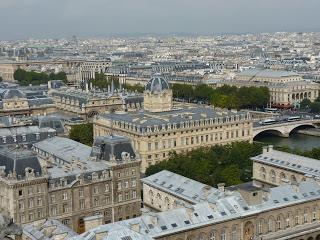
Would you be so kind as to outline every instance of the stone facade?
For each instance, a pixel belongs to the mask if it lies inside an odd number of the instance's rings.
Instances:
[[[90,147],[59,137],[55,137],[33,145],[33,152],[24,150],[16,156],[23,156],[27,154],[31,160],[18,159],[13,155],[12,160],[15,164],[4,163],[0,173],[0,203],[1,211],[7,213],[17,224],[27,224],[49,218],[58,220],[79,233],[85,231],[84,218],[90,216],[99,214],[103,216],[103,223],[108,223],[139,216],[140,212],[140,162],[131,151],[131,156],[127,157],[124,150],[105,154],[113,159],[105,160],[94,154]],[[117,144],[121,144],[126,149],[130,149],[130,142],[124,138],[112,138],[106,140],[118,149]],[[18,170],[8,170],[13,164]],[[94,151],[98,150],[101,145],[94,145]]]
[[[231,111],[219,109],[207,106],[187,106],[185,105],[174,107],[169,111],[171,103],[160,107],[156,102],[159,92],[166,102],[171,102],[166,94],[168,88],[163,89],[163,86],[169,86],[168,82],[164,84],[159,91],[153,91],[157,88],[154,84],[152,88],[147,85],[155,83],[153,78],[146,86],[145,95],[155,94],[152,101],[144,102],[144,106],[149,106],[143,111],[124,113],[116,113],[102,114],[93,120],[94,124],[94,136],[102,136],[109,135],[113,133],[126,136],[132,140],[134,147],[139,154],[142,161],[142,173],[149,166],[164,160],[168,158],[171,151],[176,151],[177,153],[186,152],[201,147],[212,146],[218,144],[226,144],[238,141],[247,141],[252,142],[252,121],[249,113],[242,111],[238,112],[234,110]],[[155,112],[147,110],[150,108],[155,110]]]

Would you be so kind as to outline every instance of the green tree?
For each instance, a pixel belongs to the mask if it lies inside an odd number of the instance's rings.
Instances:
[[[172,152],[168,160],[149,167],[146,171],[147,176],[158,172],[165,169],[206,184],[215,185],[221,182],[225,182],[228,186],[244,182],[250,181],[252,174],[252,162],[249,157],[261,154],[262,144],[251,144],[247,142],[239,142],[228,145],[220,146],[213,146],[209,148],[201,148],[185,153],[179,154]]]
[[[310,108],[312,113],[320,113],[320,102],[316,101],[310,104]]]
[[[69,138],[73,140],[89,146],[92,146],[93,142],[93,124],[91,123],[87,123],[85,124],[81,124],[72,126],[70,131],[69,134]]]
[[[311,101],[308,99],[303,99],[300,103],[300,108],[302,109],[306,109],[310,108],[311,104]]]

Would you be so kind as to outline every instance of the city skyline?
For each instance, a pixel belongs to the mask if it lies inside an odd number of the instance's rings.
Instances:
[[[237,33],[278,32],[301,32],[320,31],[319,18],[317,11],[320,7],[320,2],[315,0],[302,1],[298,0],[291,1],[287,0],[279,1],[273,0],[262,2],[247,0],[236,1],[230,0],[226,2],[203,0],[197,2],[188,0],[159,1],[149,0],[138,0],[133,2],[128,0],[116,1],[109,0],[105,1],[99,0],[87,1],[83,0],[77,1],[73,0],[63,1],[59,0],[53,2],[46,0],[42,1],[36,0],[21,1],[15,0],[3,0],[0,4],[0,22],[7,22],[10,18],[10,24],[3,24],[0,34],[0,39],[7,40],[32,38],[53,38],[68,37],[75,35],[82,37],[106,37],[122,35],[133,36],[149,34],[165,35],[178,34],[210,35],[214,34]]]

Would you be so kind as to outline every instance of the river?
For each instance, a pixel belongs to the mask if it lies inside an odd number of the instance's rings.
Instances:
[[[311,150],[311,149],[316,147],[320,147],[320,137],[310,136],[296,133],[292,133],[289,138],[285,138],[276,136],[268,135],[261,135],[257,136],[254,140],[258,142],[261,142],[271,144],[275,146],[288,146],[291,148],[297,148],[301,150]]]

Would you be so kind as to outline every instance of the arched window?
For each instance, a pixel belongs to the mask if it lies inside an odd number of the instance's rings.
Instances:
[[[157,193],[157,199],[160,200],[161,200],[161,197],[160,193]]]
[[[231,235],[232,233],[231,239],[233,240],[237,240],[238,239],[237,236],[237,227],[238,226],[234,225],[232,227],[232,231]]]
[[[266,171],[264,167],[261,167],[260,170],[260,177],[265,180],[266,178]]]
[[[316,221],[317,219],[317,206],[314,206],[312,212],[312,221]]]
[[[198,240],[206,240],[206,234],[204,233],[200,233],[198,237]]]
[[[208,239],[211,240],[216,240],[216,231],[214,230],[210,232],[209,237]]]
[[[274,170],[271,170],[270,172],[271,180],[274,184],[276,181],[276,174]]]
[[[272,218],[269,218],[268,221],[268,232],[273,232],[274,222]]]
[[[280,182],[283,182],[281,181],[286,179],[286,175],[282,172],[280,174]]]
[[[222,240],[226,240],[227,238],[226,233],[226,229],[222,229],[221,232],[220,239]]]
[[[281,217],[282,216],[278,216],[277,218],[276,225],[276,229],[279,230],[280,230],[282,226]]]

